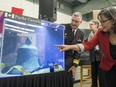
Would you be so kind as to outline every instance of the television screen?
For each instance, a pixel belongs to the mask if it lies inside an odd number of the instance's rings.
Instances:
[[[8,76],[14,76],[27,75],[43,73],[47,73],[51,72],[64,70],[64,53],[59,51],[57,47],[55,47],[55,45],[60,44],[64,44],[64,26],[49,22],[45,21],[41,21],[40,23],[36,23],[27,21],[15,20],[7,18],[4,18],[3,35],[2,40],[2,44],[1,49],[2,47],[1,58],[1,74],[3,77]]]

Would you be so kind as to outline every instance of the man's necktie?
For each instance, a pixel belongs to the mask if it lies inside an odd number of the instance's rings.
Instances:
[[[73,30],[72,33],[73,36],[75,34],[75,30]]]

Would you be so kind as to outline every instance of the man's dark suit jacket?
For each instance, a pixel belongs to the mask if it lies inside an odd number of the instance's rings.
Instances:
[[[84,32],[82,30],[78,29],[77,30],[74,36],[73,32],[72,34],[72,29],[70,25],[71,24],[65,24],[65,35],[64,33],[65,37],[65,44],[70,45],[80,43],[83,41],[84,37]],[[77,64],[75,64],[72,62],[73,60],[73,59],[79,59],[80,55],[77,51],[71,50],[67,50],[69,51],[65,51],[65,59],[69,58],[72,59],[71,63],[73,63],[70,65],[72,66],[73,65],[77,66]]]

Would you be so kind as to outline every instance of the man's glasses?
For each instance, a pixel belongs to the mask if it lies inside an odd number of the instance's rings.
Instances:
[[[111,19],[106,19],[108,20],[100,20],[100,23],[104,23],[110,20]]]

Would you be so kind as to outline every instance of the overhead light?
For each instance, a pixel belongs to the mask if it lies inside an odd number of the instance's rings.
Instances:
[[[39,25],[40,26],[36,25],[30,24],[22,22],[9,19],[4,19],[7,21],[12,22],[18,24],[25,25],[38,28],[43,28],[43,27]]]
[[[7,21],[19,24],[24,25],[26,25],[26,23],[13,20],[9,19],[4,19]]]
[[[15,26],[7,24],[5,24],[5,26],[15,28],[20,29],[20,27]]]
[[[116,9],[116,6],[113,7]]]
[[[4,25],[7,27],[15,28],[16,31],[16,29],[21,30],[30,32],[34,32],[35,31],[31,29],[23,28],[19,27],[7,24]]]
[[[88,2],[88,0],[76,0],[82,3],[84,3]]]
[[[39,28],[45,28],[40,25],[38,26],[39,25],[27,24],[29,26]]]
[[[30,29],[24,28],[20,28],[21,30],[33,32],[35,31]]]
[[[5,29],[7,29],[18,32],[23,33],[28,33],[28,32],[20,30],[18,30],[13,28],[5,27]]]

